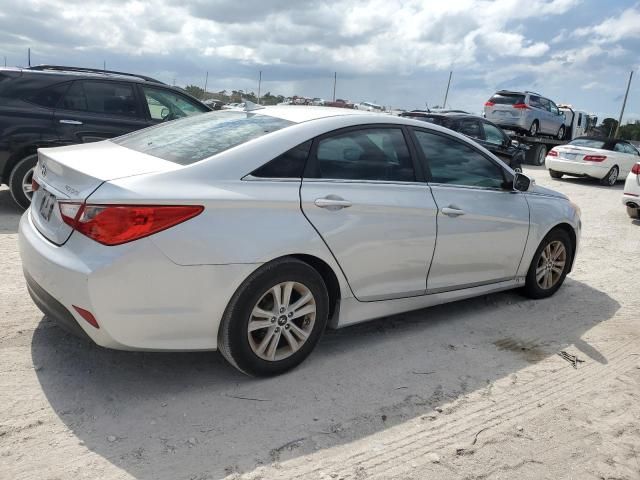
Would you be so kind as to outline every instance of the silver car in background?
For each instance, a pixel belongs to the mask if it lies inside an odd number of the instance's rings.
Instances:
[[[504,129],[511,129],[530,136],[547,135],[563,140],[566,130],[565,119],[564,115],[553,101],[537,93],[528,91],[522,92],[501,90],[495,93],[484,105],[484,114],[487,119],[497,124]]]
[[[564,195],[535,185],[528,177],[516,173],[488,151],[461,134],[439,126],[405,118],[326,107],[275,106],[247,111],[224,110],[175,121],[105,142],[41,150],[34,176],[34,201],[20,221],[19,246],[28,288],[35,303],[51,318],[103,347],[130,350],[219,350],[232,365],[251,375],[274,375],[294,367],[310,354],[326,326],[338,328],[375,318],[517,287],[531,298],[545,298],[556,292],[572,268],[581,232],[579,210]]]

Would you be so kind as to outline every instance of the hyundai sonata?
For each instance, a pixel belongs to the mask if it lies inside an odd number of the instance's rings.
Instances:
[[[535,185],[527,176],[516,174],[486,150],[464,136],[439,126],[399,117],[334,108],[285,106],[263,108],[249,105],[244,110],[214,112],[153,127],[109,141],[41,150],[34,178],[34,201],[20,221],[20,250],[29,292],[42,311],[70,330],[104,347],[133,350],[220,350],[230,363],[250,375],[272,375],[291,369],[309,355],[326,326],[335,328],[446,302],[519,287],[533,299],[551,296],[561,285],[573,265],[581,228],[578,208],[563,195]]]

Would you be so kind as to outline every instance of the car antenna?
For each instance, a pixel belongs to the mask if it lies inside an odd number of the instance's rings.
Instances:
[[[243,111],[248,112],[265,108],[265,106],[259,105],[255,103],[245,99],[242,99],[245,105]]]

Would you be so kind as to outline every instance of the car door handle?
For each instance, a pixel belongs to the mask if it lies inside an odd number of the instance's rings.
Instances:
[[[352,206],[351,202],[340,197],[331,195],[324,198],[319,198],[314,201],[314,203],[317,207],[324,208],[331,210],[338,210]]]
[[[67,119],[61,119],[60,118],[59,123],[63,124],[78,125],[82,125],[83,123],[84,122],[75,120]]]
[[[450,207],[444,207],[441,209],[441,213],[448,216],[453,217],[464,215],[465,213],[464,211],[453,206],[448,206]]]

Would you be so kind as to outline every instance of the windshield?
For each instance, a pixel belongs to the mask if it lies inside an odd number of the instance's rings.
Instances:
[[[570,142],[569,141],[569,145],[584,147],[600,149],[604,149],[605,141],[603,140],[592,139],[582,138],[577,138]]]
[[[166,123],[154,127],[136,132],[111,140],[121,146],[183,165],[188,165],[212,156],[251,140],[292,125],[293,122],[265,115],[235,111],[220,111],[200,115]]]

